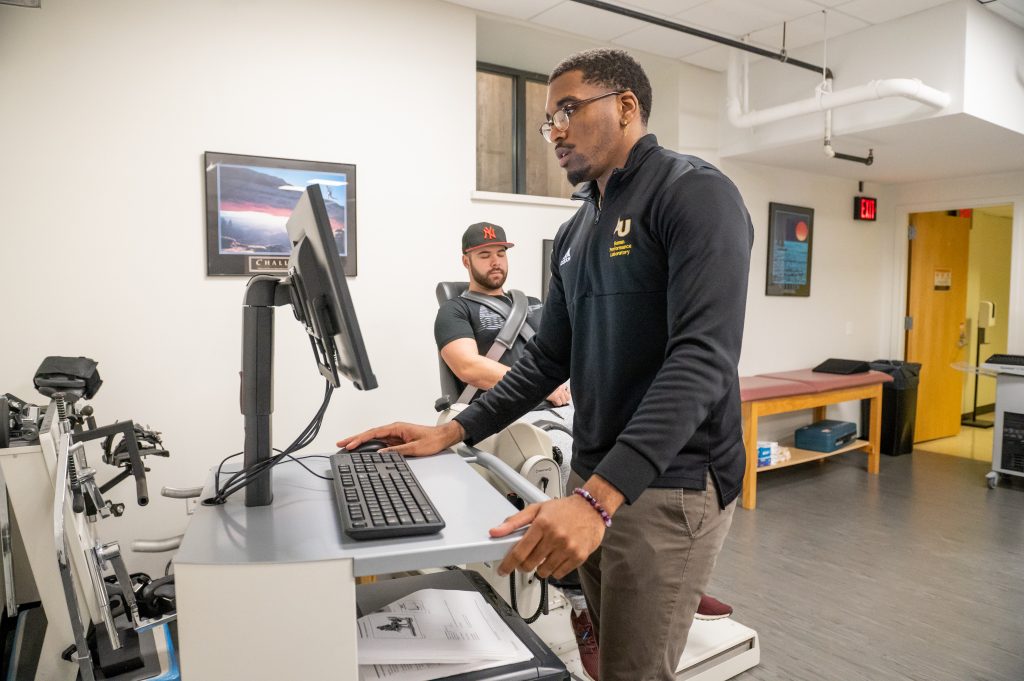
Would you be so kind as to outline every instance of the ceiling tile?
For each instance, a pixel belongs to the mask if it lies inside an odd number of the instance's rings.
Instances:
[[[563,0],[517,0],[513,3],[506,0],[447,0],[450,2],[479,10],[520,19],[528,19],[559,4]]]
[[[621,2],[614,0],[614,4],[644,12],[662,16],[663,17],[671,17],[681,12],[709,1],[707,0],[626,0]]]
[[[939,5],[943,4],[949,0],[900,0],[896,3],[892,0],[853,0],[843,4],[839,8],[842,12],[873,24],[883,23]]]
[[[676,15],[682,23],[693,25],[733,37],[738,37],[757,30],[765,28],[788,19],[789,17],[762,6],[743,0],[709,0],[711,1]]]
[[[786,26],[786,47],[789,51],[821,41],[824,27],[822,14],[817,12],[788,22]],[[870,25],[863,21],[838,12],[829,12],[827,19],[827,37],[831,38],[863,28]],[[777,25],[752,33],[750,38],[755,43],[776,51],[782,47],[782,24]]]
[[[745,0],[744,4],[755,5],[771,11],[788,19],[796,18],[811,13],[819,11],[822,9],[819,5],[811,0]]]
[[[649,25],[612,40],[615,44],[672,58],[679,58],[705,49],[712,44],[707,40],[663,27]]]
[[[701,67],[717,71],[725,71],[728,65],[731,48],[721,45],[717,45],[708,49],[684,57],[682,61]]]
[[[607,41],[648,25],[644,22],[573,2],[564,2],[536,16],[531,20],[537,23],[601,41]]]

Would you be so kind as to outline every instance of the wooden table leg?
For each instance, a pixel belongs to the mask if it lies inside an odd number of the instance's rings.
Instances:
[[[812,407],[812,422],[815,423],[826,419],[827,415],[827,406]],[[824,465],[827,460],[823,458],[818,460],[818,465]]]
[[[880,384],[876,386],[870,399],[870,417],[868,463],[868,472],[872,474],[878,474],[880,469],[880,444],[882,393],[882,386]]]
[[[746,456],[746,466],[742,489],[742,506],[746,509],[752,509],[756,508],[757,460],[757,411],[755,405],[751,402],[744,402],[742,405],[743,433]]]

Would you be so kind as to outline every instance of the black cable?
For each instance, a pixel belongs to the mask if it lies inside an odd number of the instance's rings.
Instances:
[[[537,610],[529,617],[522,620],[527,624],[531,624],[537,620],[541,614],[548,614],[548,609],[547,605],[548,599],[548,580],[545,578],[540,578],[540,587],[541,595]],[[513,610],[522,617],[518,609],[516,593],[516,573],[514,570],[509,576],[510,580],[509,584],[510,588],[510,604]]]
[[[312,474],[324,479],[330,479],[317,473],[292,455],[315,441],[319,433],[333,393],[333,386],[326,382],[323,400],[312,419],[289,446],[284,450],[273,449],[279,454],[235,472],[221,485],[220,478],[224,464],[230,459],[243,453],[238,451],[222,460],[215,474],[215,495],[205,501],[208,503],[223,504],[228,497],[251,484],[263,473],[287,459],[295,461]]]

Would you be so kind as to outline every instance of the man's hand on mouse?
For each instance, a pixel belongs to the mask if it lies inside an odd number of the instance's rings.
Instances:
[[[435,454],[465,439],[466,435],[464,430],[458,422],[453,420],[441,425],[432,427],[400,422],[374,428],[338,441],[336,446],[354,450],[367,440],[376,439],[387,443],[388,447],[380,451],[392,451],[407,456],[426,456]]]

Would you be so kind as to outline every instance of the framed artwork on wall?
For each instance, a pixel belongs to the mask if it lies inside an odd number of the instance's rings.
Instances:
[[[309,184],[321,184],[339,254],[347,276],[357,276],[356,173],[355,165],[206,152],[205,157],[207,275],[227,275],[282,274],[287,272],[291,243],[287,235],[286,223],[301,195]]]
[[[786,296],[809,297],[810,293],[814,209],[771,202],[769,206],[767,269],[766,284],[766,296]]]

